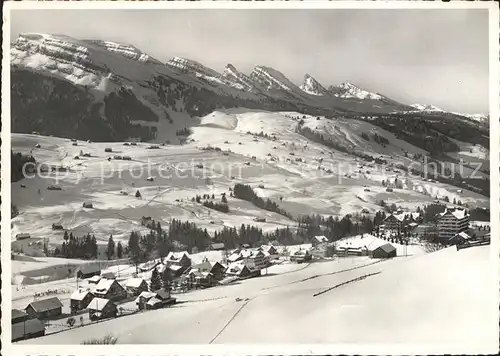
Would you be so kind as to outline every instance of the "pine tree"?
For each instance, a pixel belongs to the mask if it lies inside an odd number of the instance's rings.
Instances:
[[[123,248],[121,242],[118,242],[117,247],[117,258],[120,259],[123,257]]]
[[[112,234],[109,238],[107,247],[106,254],[109,261],[114,255],[115,253],[115,243],[113,240]]]
[[[152,272],[150,284],[150,291],[154,292],[155,291],[156,291],[162,288],[161,279],[159,273],[155,267]]]
[[[98,248],[97,241],[94,235],[92,235],[91,242],[91,255],[92,257],[97,258],[98,256]]]
[[[162,286],[165,291],[170,291],[171,289],[171,282],[173,278],[172,273],[172,272],[169,268],[165,268],[165,269],[161,277],[162,281]]]
[[[227,204],[227,199],[225,194],[224,194],[221,199],[221,202],[225,204]]]

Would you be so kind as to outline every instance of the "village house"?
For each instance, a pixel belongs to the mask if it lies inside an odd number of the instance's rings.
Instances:
[[[388,243],[378,247],[372,251],[372,257],[375,258],[389,258],[396,257],[397,253],[397,252],[396,248],[392,245]]]
[[[332,257],[334,252],[334,244],[332,243],[322,243],[311,248],[311,254],[314,259],[323,259],[328,257]]]
[[[62,315],[62,309],[63,305],[60,300],[56,297],[46,299],[32,302],[25,308],[25,312],[31,316],[32,318],[36,318],[42,320],[48,319],[54,317]]]
[[[135,302],[139,309],[142,310],[146,309],[146,305],[148,301],[156,296],[156,292],[144,291],[139,294],[139,295],[135,300]]]
[[[177,274],[181,274],[185,272],[192,264],[191,259],[186,251],[181,252],[170,252],[166,257],[165,264],[172,270]]]
[[[268,254],[270,259],[274,259],[278,258],[279,254],[278,250],[275,246],[271,245],[263,245],[259,247],[259,249]]]
[[[88,306],[90,320],[96,320],[114,317],[116,317],[117,313],[117,308],[116,304],[112,301],[108,299],[100,298],[94,298]]]
[[[297,251],[290,256],[290,261],[300,263],[311,261],[312,257],[312,256],[309,250],[303,249]]]
[[[225,274],[226,268],[225,266],[218,262],[215,262],[210,270],[211,275],[212,273],[213,278],[215,281],[219,281],[223,279]]]
[[[101,270],[98,264],[90,264],[82,266],[77,270],[77,277],[81,279],[85,279],[90,278],[94,276],[98,276],[101,274]]]
[[[261,270],[256,268],[252,263],[248,262],[239,261],[229,265],[226,271],[226,275],[241,278],[248,278],[262,275],[261,274]]]
[[[113,300],[119,300],[123,299],[127,297],[127,293],[125,289],[115,280],[101,279],[94,289],[93,293],[95,297]]]
[[[443,212],[438,215],[438,221],[437,225],[438,229],[438,235],[441,240],[447,241],[451,238],[459,233],[468,229],[469,225],[469,214],[465,209],[461,208],[448,208]]]
[[[234,263],[242,260],[243,258],[242,254],[240,249],[233,251],[233,253],[232,254],[228,256],[227,261],[229,263]]]
[[[12,324],[12,336],[11,338],[12,342],[43,336],[45,335],[45,326],[43,322],[35,318],[36,319],[28,319]]]
[[[93,295],[90,291],[86,290],[78,290],[74,292],[73,292],[70,297],[70,309],[72,314],[76,313],[77,312],[86,308],[92,300],[94,296]]]
[[[155,292],[155,296],[147,301],[146,305],[146,309],[157,309],[165,306],[166,305],[174,304],[176,301],[176,299],[171,297],[170,292],[164,290],[160,290]]]
[[[144,279],[140,278],[131,278],[126,281],[125,286],[126,290],[129,295],[134,295],[132,296],[138,295],[142,292],[148,290],[148,285],[146,281]]]
[[[323,243],[327,243],[328,242],[328,238],[324,236],[315,236],[311,238],[311,242],[313,247]]]

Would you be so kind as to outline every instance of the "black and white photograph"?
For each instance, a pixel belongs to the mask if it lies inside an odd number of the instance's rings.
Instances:
[[[358,2],[356,6],[261,3],[193,4],[112,4],[105,2],[51,5],[11,3],[5,8],[2,88],[2,292],[4,303],[2,340],[15,350],[51,350],[49,345],[66,345],[69,353],[88,345],[114,345],[126,353],[141,353],[140,345],[289,345],[289,351],[301,345],[353,346],[343,353],[377,352],[391,354],[395,346],[402,353],[497,354],[499,347],[498,158],[498,8],[495,3],[389,5]]]

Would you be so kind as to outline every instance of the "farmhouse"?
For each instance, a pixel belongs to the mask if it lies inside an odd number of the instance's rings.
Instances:
[[[175,298],[171,298],[170,291],[159,290],[154,292],[155,295],[147,301],[145,305],[146,309],[150,310],[151,309],[157,309],[162,307],[166,305],[174,304],[177,300]]]
[[[126,281],[126,282],[125,286],[126,290],[129,295],[138,295],[142,292],[148,290],[148,285],[146,281],[144,279],[140,278],[131,278]]]
[[[181,251],[183,252],[171,252],[167,255],[166,259],[166,263],[168,267],[170,267],[179,266],[174,268],[174,270],[183,270],[179,273],[182,273],[188,269],[191,265],[191,259],[186,251]]]
[[[77,311],[85,309],[93,299],[93,294],[89,291],[82,290],[78,290],[71,294],[70,299],[70,309],[72,314],[77,312]]]
[[[217,262],[211,267],[210,272],[212,275],[214,280],[218,281],[223,279],[226,268],[225,266],[218,262]]]
[[[127,297],[127,293],[125,289],[115,280],[106,279],[102,278],[96,286],[93,292],[94,296],[98,298],[101,298],[113,300],[119,300],[123,299]]]
[[[149,300],[156,297],[157,293],[148,291],[144,291],[139,294],[139,295],[135,300],[136,305],[137,305],[140,310],[146,309],[146,305]]]
[[[93,207],[93,203],[89,202],[85,202],[82,204],[83,208],[87,208],[92,209]]]
[[[290,257],[290,261],[299,263],[306,262],[310,261],[312,258],[312,256],[309,250],[298,250],[291,256]]]
[[[31,317],[43,320],[43,319],[47,319],[53,317],[58,316],[62,314],[62,307],[63,305],[60,300],[56,297],[46,299],[32,302],[25,309],[26,313],[30,315]]]
[[[29,239],[31,237],[29,233],[20,233],[16,235],[16,240],[20,240]]]
[[[36,319],[28,319],[18,323],[12,324],[12,342],[38,337],[45,336],[45,325],[40,320]]]
[[[89,316],[91,320],[95,320],[113,317],[116,317],[117,313],[117,309],[116,305],[112,301],[108,299],[98,298],[94,298],[88,306],[89,312]]]
[[[227,275],[242,278],[247,278],[251,277],[260,276],[261,274],[261,270],[255,268],[255,266],[252,266],[251,263],[235,262],[237,263],[230,264],[226,272]]]
[[[81,279],[84,279],[96,276],[100,276],[101,270],[98,264],[90,264],[80,267],[77,272],[77,277]],[[90,280],[89,283],[93,283]],[[97,280],[98,281],[94,283],[96,283],[99,281]]]
[[[328,238],[324,236],[320,235],[322,236],[314,236],[311,240],[312,246],[315,246],[324,243],[328,242]]]
[[[389,258],[396,257],[397,253],[396,248],[392,245],[388,243],[378,247],[374,250],[373,249],[372,256],[374,258]]]
[[[276,247],[272,245],[263,245],[259,247],[259,249],[268,254],[270,259],[274,259],[278,257],[279,253]]]

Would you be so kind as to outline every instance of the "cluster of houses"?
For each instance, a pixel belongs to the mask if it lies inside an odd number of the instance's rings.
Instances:
[[[417,212],[404,212],[399,209],[385,218],[384,224],[380,226],[381,231],[387,231],[393,234],[397,234],[406,231],[415,237],[425,237],[432,239],[436,239],[448,245],[453,245],[462,243],[468,240],[473,240],[479,238],[484,238],[488,239],[490,232],[489,225],[482,229],[470,227],[470,216],[467,210],[461,207],[447,207],[444,212],[438,214],[437,219],[437,224],[427,224],[423,223],[423,216]]]

